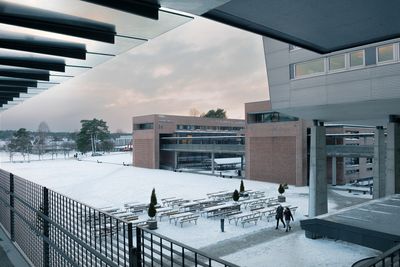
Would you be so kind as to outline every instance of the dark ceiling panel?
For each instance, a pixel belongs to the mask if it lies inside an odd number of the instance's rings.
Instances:
[[[122,11],[127,12],[148,18],[158,20],[159,16],[158,12],[160,7],[160,6],[157,0],[140,1],[136,0],[121,0],[117,1],[103,0],[84,0],[82,1],[93,3],[104,6]]]
[[[60,13],[19,5],[1,1],[0,4],[0,22],[2,23],[36,29],[58,33],[95,40],[110,43],[114,43],[116,33],[114,25]]]
[[[286,42],[320,53],[327,53],[400,37],[400,17],[397,13],[400,9],[400,1],[396,0],[377,1],[373,0],[338,0],[332,1],[310,0],[232,0],[227,3],[207,12],[203,16],[229,25]]]
[[[49,71],[43,70],[30,69],[22,68],[2,67],[0,67],[0,76],[7,77],[19,78],[36,80],[49,81],[50,79]]]
[[[16,92],[0,92],[0,99],[4,97],[19,97],[20,95],[20,93]]]
[[[27,93],[28,88],[26,87],[21,87],[5,86],[0,86],[0,92],[14,92],[23,93]]]
[[[80,59],[86,59],[86,51],[85,44],[81,44],[77,43],[62,41],[45,38],[38,37],[33,35],[17,34],[9,32],[4,31],[0,31],[0,47],[9,49],[25,51],[37,53],[53,55],[66,57]]]
[[[0,85],[12,86],[16,86],[33,87],[37,87],[37,81],[35,80],[16,79],[11,79],[3,78],[0,77]]]
[[[22,67],[38,69],[51,70],[55,71],[64,72],[65,70],[65,65],[64,61],[60,59],[41,58],[35,57],[37,58],[27,57],[23,57],[1,56],[0,54],[0,65],[4,65]]]

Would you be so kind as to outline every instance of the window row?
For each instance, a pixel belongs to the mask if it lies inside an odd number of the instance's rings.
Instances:
[[[399,47],[398,43],[394,43],[376,47],[353,51],[348,53],[340,54],[303,62],[297,63],[291,65],[291,79],[300,78],[329,73],[364,67],[364,66],[369,65],[389,63],[399,60]]]

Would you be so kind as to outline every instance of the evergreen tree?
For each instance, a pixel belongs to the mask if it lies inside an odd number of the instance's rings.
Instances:
[[[85,152],[92,151],[94,154],[97,150],[97,141],[100,141],[100,146],[109,139],[110,133],[107,126],[105,121],[96,119],[91,120],[81,120],[82,127],[76,138],[77,149],[81,152]]]
[[[151,218],[155,217],[156,213],[156,209],[154,204],[152,203],[150,203],[148,211],[148,216]]]
[[[240,187],[240,193],[241,193],[245,191],[245,189],[244,185],[243,180],[241,180]]]
[[[8,149],[10,153],[17,152],[21,153],[25,160],[25,154],[31,152],[32,148],[31,138],[29,134],[25,128],[20,128],[19,130],[14,133],[12,138],[9,144],[8,145]]]
[[[237,202],[238,201],[240,197],[239,192],[235,189],[234,193],[233,191],[233,196],[232,196],[234,201]]]
[[[285,192],[285,188],[284,187],[282,184],[280,184],[278,190],[278,191],[281,195]]]
[[[226,111],[223,109],[219,108],[215,110],[213,109],[209,110],[207,113],[203,114],[202,113],[202,117],[213,118],[220,118],[225,119],[227,118]]]
[[[157,199],[155,191],[155,189],[154,187],[151,194],[151,198],[150,203],[154,205],[154,206],[157,205]]]

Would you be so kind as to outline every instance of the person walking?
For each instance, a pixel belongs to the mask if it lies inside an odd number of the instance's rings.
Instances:
[[[285,222],[283,220],[283,212],[284,210],[282,206],[280,205],[279,205],[276,210],[276,219],[277,223],[276,224],[276,228],[274,229],[278,229],[279,224],[279,220],[281,221],[285,229],[286,225],[285,227]]]
[[[284,215],[284,216],[286,223],[286,232],[290,231],[291,229],[290,222],[291,218],[293,222],[294,220],[294,219],[292,215],[291,210],[290,211],[289,207],[286,207],[283,213]]]

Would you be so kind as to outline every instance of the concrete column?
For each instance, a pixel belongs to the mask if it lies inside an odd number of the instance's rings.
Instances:
[[[174,169],[177,169],[178,167],[178,152],[176,151],[174,151]]]
[[[215,172],[214,160],[215,156],[213,151],[211,154],[211,165],[212,173],[214,176]]]
[[[390,115],[389,121],[387,129],[386,156],[386,180],[385,191],[386,195],[394,194],[400,193],[400,116]]]
[[[337,168],[336,157],[333,156],[332,159],[332,180],[331,184],[334,186],[336,186],[337,180]]]
[[[318,126],[318,121],[314,121],[314,125],[311,129],[310,159],[310,166],[309,189],[309,218],[311,218],[323,214],[327,213],[327,168],[326,145],[326,129],[321,122]]]
[[[373,199],[385,197],[385,167],[385,160],[386,156],[385,139],[384,130],[382,126],[378,126],[375,131],[374,138],[374,147],[373,170]]]

